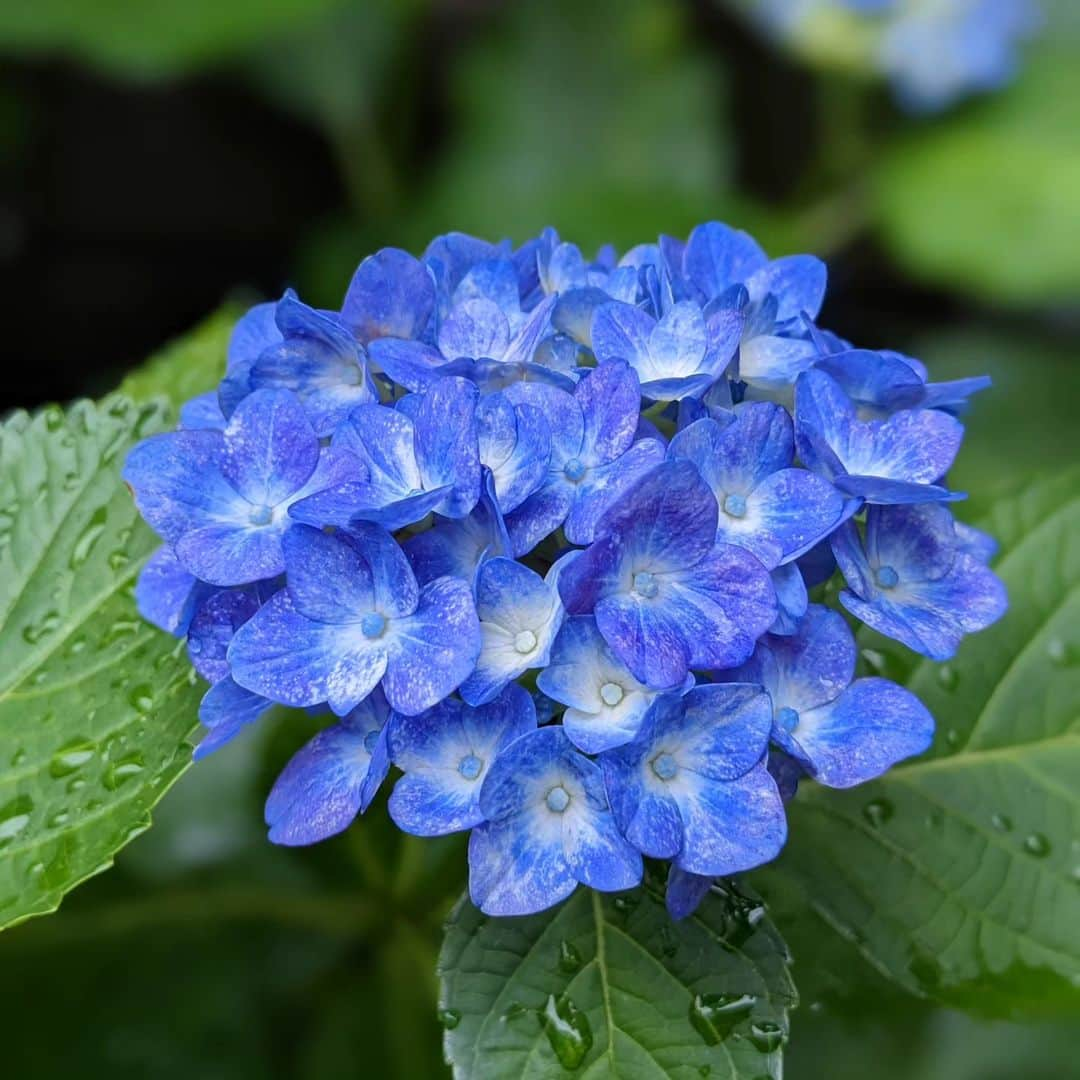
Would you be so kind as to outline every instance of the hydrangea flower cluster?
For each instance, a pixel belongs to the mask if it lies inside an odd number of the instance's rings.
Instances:
[[[671,861],[669,903],[676,916],[688,913],[714,880],[772,860],[786,840],[784,799],[802,774],[835,788],[861,784],[928,746],[934,722],[914,695],[882,677],[856,677],[855,618],[936,660],[951,657],[963,635],[993,623],[1007,605],[1001,584],[987,566],[994,542],[953,520],[945,478],[964,434],[957,416],[986,379],[933,384],[921,362],[895,352],[858,349],[815,325],[826,287],[826,267],[808,254],[770,260],[748,234],[714,223],[617,254],[607,247],[592,261],[550,229],[516,249],[455,233],[437,238],[420,258],[388,248],[361,263],[337,312],[310,309],[293,293],[250,310],[235,327],[220,388],[184,406],[179,431],[149,437],[130,451],[124,474],[143,515],[165,542],[141,574],[136,593],[143,616],[186,641],[193,664],[210,685],[201,706],[200,758],[232,739],[276,703],[329,713],[334,719],[288,763],[265,804],[272,842],[305,845],[345,830],[393,773],[388,812],[402,830],[422,837],[469,831],[470,895],[486,913],[512,915],[545,909],[581,885],[620,891],[641,881],[644,857]],[[838,567],[846,617],[819,601]]]
[[[1001,88],[1016,75],[1018,46],[1041,26],[1041,13],[1035,0],[739,0],[765,28],[803,51],[832,61],[871,67],[890,81],[899,104],[913,112],[938,112],[964,97]]]

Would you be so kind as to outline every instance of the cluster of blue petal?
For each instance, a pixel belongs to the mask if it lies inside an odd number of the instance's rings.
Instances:
[[[786,840],[785,802],[802,776],[838,788],[863,783],[929,746],[934,721],[907,689],[862,672],[850,623],[859,620],[931,659],[950,658],[964,635],[991,624],[1006,608],[990,538],[953,520],[947,475],[964,435],[959,417],[986,379],[932,384],[920,362],[896,352],[858,349],[816,325],[826,287],[826,267],[810,255],[770,259],[748,234],[711,222],[688,236],[588,258],[550,229],[518,248],[453,233],[435,240],[421,258],[388,248],[361,263],[337,312],[311,309],[291,291],[239,319],[219,389],[184,405],[179,430],[147,438],[130,452],[123,472],[141,512],[164,542],[137,582],[142,615],[185,641],[195,670],[210,684],[201,706],[201,757],[232,740],[278,703],[333,717],[288,763],[265,804],[271,841],[307,845],[346,829],[393,777],[387,810],[402,831],[427,837],[469,830],[470,894],[486,913],[516,915],[549,907],[582,884],[611,892],[639,883],[645,858],[670,860],[670,909],[686,915],[715,880],[772,860]]]
[[[888,80],[899,103],[911,112],[923,113],[940,111],[963,97],[995,90],[1010,81],[1017,72],[1019,45],[1041,27],[1042,17],[1037,0],[749,0],[750,9],[770,30],[808,49],[831,48],[838,53],[869,52],[864,60]]]

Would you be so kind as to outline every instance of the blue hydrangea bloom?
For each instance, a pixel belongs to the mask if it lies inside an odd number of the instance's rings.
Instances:
[[[555,640],[548,665],[537,678],[538,689],[555,701],[566,706],[562,716],[563,727],[571,741],[584,753],[597,754],[632,741],[637,735],[648,709],[659,693],[640,682],[616,656],[600,633],[592,616],[576,616],[565,620]],[[693,687],[693,675],[688,675],[683,688]]]
[[[567,566],[560,578],[560,590],[567,611],[574,615],[594,613],[602,637],[638,680],[655,689],[669,689],[680,685],[692,668],[729,668],[743,661],[752,651],[755,639],[772,624],[778,608],[767,569],[743,548],[716,542],[718,507],[710,489],[690,461],[673,461],[658,466],[637,483],[602,519],[598,528],[599,539]]]
[[[296,526],[285,537],[287,588],[274,596],[236,633],[227,653],[233,676],[241,686],[294,707],[327,703],[338,716],[351,711],[380,684],[394,710],[411,715],[431,707],[459,686],[472,671],[480,650],[480,631],[470,587],[456,578],[438,578],[420,589],[404,554],[391,535],[379,525],[361,524],[332,536],[308,526]]]
[[[718,674],[726,681],[756,684],[768,691],[772,706],[772,741],[795,759],[803,769],[820,782],[833,787],[849,787],[875,778],[899,761],[927,750],[933,735],[933,718],[917,698],[904,688],[884,678],[854,678],[857,652],[853,635],[839,612],[813,604],[789,636],[764,635],[746,665]]]
[[[291,523],[288,511],[293,502],[355,473],[359,464],[349,455],[322,448],[297,398],[288,391],[263,389],[247,396],[235,410],[225,430],[180,431],[150,437],[131,450],[122,475],[133,490],[141,514],[174,550],[181,566],[202,580],[217,585],[242,584],[279,575],[285,568],[281,542]]]
[[[389,771],[388,726],[390,711],[385,699],[377,689],[337,723],[319,732],[291,759],[274,784],[265,805],[265,818],[271,842],[288,846],[306,845],[328,838],[346,829],[358,814],[365,812]]]
[[[955,531],[952,516],[944,506],[928,503],[917,506],[871,507],[866,516],[865,539],[861,541],[856,523],[848,521],[832,539],[833,551],[847,584],[839,599],[852,614],[874,628],[933,660],[951,659],[963,635],[983,629],[1002,617],[1008,600],[1000,580],[977,557],[964,551]]]
[[[431,709],[412,717],[396,715],[390,729],[389,746],[392,763],[405,773],[395,784],[388,806],[391,817],[402,830],[415,835],[434,836],[471,829],[486,820],[480,808],[480,789],[495,759],[512,741],[537,728],[537,717],[531,696],[521,687],[512,683],[490,702],[474,707],[449,697]]]
[[[719,506],[717,540],[747,548],[769,569],[798,557],[837,527],[846,502],[831,484],[805,469],[793,469],[794,441],[791,417],[781,406],[763,402],[743,404],[725,427],[710,417],[697,421],[675,435],[668,448],[668,459],[690,461],[709,485]]]
[[[699,685],[684,695],[662,695],[652,706],[636,741],[605,753],[599,759],[615,818],[627,839],[646,856],[673,860],[675,866],[690,873],[711,876],[730,875],[775,858],[786,838],[786,822],[782,800],[765,764],[771,718],[769,698],[760,686],[737,684]]]
[[[480,792],[480,809],[486,821],[472,831],[469,844],[469,891],[474,904],[489,915],[521,915],[541,910],[565,898],[581,883],[602,891],[617,891],[638,885],[644,872],[641,856],[619,831],[609,807],[599,766],[576,750],[559,726],[548,726],[526,734],[509,744],[490,767]]]
[[[994,538],[952,520],[944,481],[964,434],[957,417],[988,379],[934,383],[920,360],[887,350],[859,350],[817,323],[826,284],[825,265],[807,254],[771,260],[748,234],[712,221],[689,234],[588,256],[550,229],[516,247],[449,232],[417,256],[388,247],[360,263],[338,312],[312,309],[293,293],[247,311],[231,334],[219,387],[184,404],[178,431],[145,439],[131,451],[124,472],[141,512],[165,541],[141,572],[134,595],[142,616],[185,641],[195,670],[210,683],[198,710],[206,731],[194,754],[206,757],[279,704],[324,715],[327,726],[297,753],[274,785],[265,809],[272,842],[305,845],[343,830],[368,807],[393,763],[401,770],[388,809],[400,829],[424,836],[469,830],[470,895],[488,914],[525,915],[556,904],[580,883],[606,891],[637,885],[645,856],[669,860],[668,909],[687,916],[717,881],[774,857],[785,840],[784,807],[805,775],[841,788],[866,781],[928,745],[933,721],[911,693],[881,678],[854,679],[855,641],[842,615],[809,599],[839,569],[847,583],[838,600],[852,616],[935,659],[951,656],[962,636],[991,623],[1006,608],[1003,587],[990,569]]]

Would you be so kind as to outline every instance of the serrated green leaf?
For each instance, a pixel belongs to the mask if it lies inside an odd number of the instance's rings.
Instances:
[[[171,426],[169,414],[160,401],[139,406],[120,396],[97,405],[83,400],[66,412],[50,407],[32,418],[20,413],[0,427],[0,773],[0,927],[55,909],[67,891],[109,864],[116,851],[149,825],[149,810],[190,761],[189,735],[193,729],[200,693],[180,643],[141,621],[135,610],[133,587],[138,571],[159,542],[141,521],[118,472],[125,453],[136,439]]]
[[[896,768],[879,780],[849,791],[831,791],[807,782],[790,807],[791,836],[782,860],[760,877],[767,896],[770,874],[790,875],[817,917],[856,945],[879,969],[914,992],[985,1014],[1004,1015],[1077,1008],[1080,994],[1080,744],[1080,471],[1072,470],[999,504],[987,525],[1002,542],[1003,554],[995,566],[1010,590],[1011,610],[1001,622],[964,642],[955,659],[944,666],[920,661],[908,683],[935,715],[939,726],[934,746],[926,756]]]
[[[757,902],[734,891],[709,894],[696,915],[675,924],[665,909],[661,892],[651,884],[631,893],[607,896],[582,888],[557,908],[527,918],[486,918],[463,897],[450,918],[439,964],[445,1052],[457,1078],[548,1078],[570,1068],[581,1078],[617,1077],[623,1080],[662,1076],[696,1080],[779,1076],[789,1010],[796,1002],[785,945]]]
[[[118,391],[141,403],[163,394],[175,409],[188,400],[213,388],[225,373],[228,341],[236,321],[243,309],[238,305],[225,304],[183,336],[167,344],[126,377]]]

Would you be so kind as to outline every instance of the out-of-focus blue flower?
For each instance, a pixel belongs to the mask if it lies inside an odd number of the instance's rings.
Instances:
[[[639,680],[655,690],[679,687],[691,669],[715,669],[736,666],[749,656],[756,638],[772,624],[777,612],[775,594],[767,571],[755,557],[741,548],[716,542],[718,508],[710,489],[690,461],[664,462],[641,479],[600,521],[597,541],[566,567],[558,582],[564,603],[570,614],[595,614],[598,629],[612,650]]]
[[[376,690],[340,721],[315,735],[289,762],[275,783],[266,802],[265,817],[271,842],[288,846],[306,845],[325,839],[346,829],[359,813],[365,812],[389,771],[388,732],[389,707],[381,693]]]
[[[462,378],[448,377],[436,381],[423,396],[404,398],[396,408],[373,404],[358,406],[335,431],[331,449],[363,463],[366,476],[323,490],[290,508],[293,519],[314,525],[333,524],[346,526],[358,521],[374,521],[392,530],[418,521],[433,511],[455,518],[466,516],[476,504],[480,487],[480,465],[475,420],[478,395],[475,385]]]
[[[866,518],[865,541],[861,541],[856,523],[848,521],[832,538],[833,550],[848,587],[839,594],[842,603],[852,614],[882,633],[937,661],[951,658],[963,636],[989,626],[1004,613],[1008,602],[1002,582],[976,557],[963,550],[950,513],[944,506],[929,503],[916,506],[870,507]]]
[[[480,650],[480,631],[469,584],[454,578],[439,578],[420,588],[401,549],[390,534],[377,525],[363,523],[332,536],[308,526],[295,526],[284,539],[287,588],[274,596],[237,633],[227,653],[233,676],[240,685],[290,706],[306,706],[327,703],[338,716],[349,712],[380,684],[393,709],[409,716],[429,708],[457,688],[471,672]]]
[[[953,500],[962,497],[937,484],[952,464],[963,437],[963,426],[949,413],[932,409],[901,410],[883,421],[858,419],[856,407],[832,377],[819,369],[800,375],[795,391],[795,435],[799,456],[807,466],[826,477],[845,494],[879,504],[922,503]]]
[[[619,832],[609,807],[599,766],[573,748],[565,733],[556,725],[529,732],[508,745],[491,765],[480,792],[480,809],[486,821],[471,832],[469,847],[469,887],[472,900],[484,913],[495,915],[522,915],[544,910],[568,896],[580,883],[605,892],[631,888],[640,882],[643,869],[641,856]]]
[[[563,729],[578,748],[589,754],[596,754],[631,741],[636,737],[648,709],[659,693],[639,681],[615,655],[600,633],[592,616],[575,616],[564,622],[555,640],[549,664],[537,677],[537,686],[547,696],[567,706],[562,715]],[[693,675],[688,675],[683,689],[693,686]]]
[[[668,459],[691,461],[711,489],[719,506],[717,540],[747,548],[770,570],[801,555],[836,527],[844,509],[844,499],[831,484],[807,470],[793,468],[794,440],[791,418],[782,406],[763,402],[743,404],[725,426],[710,418],[698,420],[674,436],[668,448]]]
[[[285,570],[281,542],[290,525],[289,507],[309,494],[357,474],[359,463],[352,456],[329,449],[321,452],[319,442],[296,396],[284,390],[259,390],[247,396],[235,410],[224,432],[211,430],[181,431],[153,436],[137,445],[129,454],[123,472],[143,516],[174,550],[181,565],[202,580],[217,585],[236,585],[273,577]]]
[[[473,672],[460,687],[461,697],[471,705],[485,704],[499,694],[509,683],[529,670],[547,665],[553,641],[565,615],[556,584],[561,567],[557,562],[544,578],[525,565],[504,557],[494,557],[484,562],[478,571],[476,587],[476,610],[480,621],[481,649]]]
[[[480,789],[496,757],[514,740],[537,728],[537,718],[531,697],[522,687],[511,684],[489,703],[473,707],[451,698],[414,717],[396,716],[389,732],[391,761],[406,774],[396,784],[389,800],[389,811],[396,824],[411,835],[436,836],[473,828],[485,821],[480,806]]]
[[[934,722],[928,711],[911,692],[881,677],[853,679],[857,655],[855,640],[842,615],[819,605],[811,605],[791,636],[765,635],[745,666],[720,674],[721,679],[763,686],[772,702],[772,740],[818,781],[831,787],[848,787],[876,778],[897,762],[926,750],[933,738]]]
[[[772,715],[767,694],[757,685],[719,684],[696,687],[684,695],[663,695],[652,705],[637,740],[600,756],[607,794],[621,831],[636,848],[648,856],[673,860],[674,866],[689,873],[712,876],[728,875],[754,867],[775,857],[786,839],[786,818],[778,790],[764,763]]]
[[[622,361],[609,361],[596,367],[578,384],[573,394],[539,383],[520,383],[507,388],[505,396],[516,405],[532,405],[546,417],[550,431],[550,453],[546,475],[540,487],[507,516],[507,524],[516,556],[531,551],[539,541],[562,525],[567,539],[574,544],[589,543],[595,535],[597,523],[604,511],[625,493],[635,480],[663,460],[664,448],[658,441],[646,438],[636,441],[640,404],[640,390],[636,373]]]

